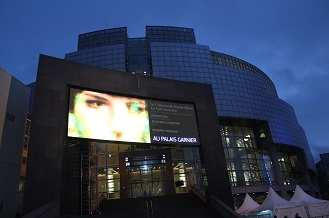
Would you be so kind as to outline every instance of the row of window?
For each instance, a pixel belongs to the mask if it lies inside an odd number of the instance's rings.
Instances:
[[[249,185],[269,185],[276,184],[276,179],[273,170],[272,161],[269,155],[267,148],[260,149],[256,143],[255,136],[253,129],[245,127],[235,126],[220,126],[220,131],[222,138],[230,181],[232,186]],[[278,145],[275,148],[277,153],[279,165],[283,179],[283,183],[286,185],[297,184],[303,184],[304,182],[302,171],[298,170],[293,171],[292,168],[303,168],[300,165],[297,154],[288,155],[287,147]],[[261,134],[257,137],[264,137],[266,136]]]
[[[224,116],[233,116],[258,119],[269,120],[273,135],[273,140],[278,143],[291,144],[303,147],[308,147],[304,140],[305,136],[302,130],[297,124],[294,112],[288,104],[275,98],[271,98],[263,91],[273,88],[271,81],[257,68],[246,62],[234,57],[219,53],[214,54],[226,60],[230,63],[237,62],[240,67],[245,66],[249,67],[248,71],[254,70],[258,76],[250,76],[250,73],[237,69],[236,70],[226,66],[216,66],[212,63],[208,64],[209,49],[204,46],[194,45],[189,45],[181,43],[168,43],[161,42],[151,44],[152,51],[162,51],[152,53],[152,65],[153,75],[161,77],[187,81],[208,83],[213,85],[218,113]],[[103,67],[125,71],[127,68],[108,61],[97,61],[97,57],[95,62],[83,62]],[[143,72],[148,68],[145,61],[145,68],[134,68],[134,65],[140,65],[140,62],[136,63],[132,61],[129,67],[130,72],[140,70]],[[179,51],[185,51],[181,54],[189,56],[183,58],[181,62],[178,62],[176,56]],[[124,45],[120,45],[122,61],[125,61],[125,53]],[[312,159],[311,153],[307,149],[306,154],[308,159]],[[202,59],[194,58],[188,58],[192,55],[202,57]],[[98,56],[97,52],[92,55]],[[110,49],[110,46],[104,48]],[[167,50],[170,52],[163,52]]]

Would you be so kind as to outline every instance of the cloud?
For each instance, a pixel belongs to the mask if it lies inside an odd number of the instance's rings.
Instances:
[[[315,145],[311,145],[311,152],[312,152],[315,163],[318,163],[316,162],[320,161],[320,156],[319,156],[320,154],[329,153],[329,147],[327,146]]]

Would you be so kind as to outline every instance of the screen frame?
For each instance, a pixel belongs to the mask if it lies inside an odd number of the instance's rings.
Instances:
[[[106,142],[113,143],[128,144],[159,145],[167,145],[172,146],[176,145],[193,146],[200,146],[201,144],[199,125],[196,107],[195,102],[185,101],[179,101],[174,99],[170,99],[156,98],[147,96],[139,95],[134,95],[125,93],[101,90],[92,88],[73,85],[67,85],[67,108],[66,112],[67,116],[66,121],[66,127],[65,136],[68,138],[74,139],[91,141],[100,142]],[[74,101],[74,98],[71,98],[72,89],[75,89],[83,91],[84,90],[101,93],[111,95],[116,97],[133,98],[144,100],[148,106],[150,101],[154,101],[159,102],[175,104],[181,104],[191,106],[193,107],[193,115],[192,120],[193,118],[195,123],[197,143],[191,144],[193,143],[182,143],[178,142],[172,143],[174,142],[167,143],[163,142],[159,143],[155,142],[151,139],[151,142],[122,141],[118,140],[112,140],[96,138],[89,138],[70,136],[68,135],[68,131],[70,107]],[[149,132],[151,138],[151,134],[152,130],[149,124]],[[148,108],[148,112],[150,116],[150,113]],[[149,116],[149,123],[151,120]]]

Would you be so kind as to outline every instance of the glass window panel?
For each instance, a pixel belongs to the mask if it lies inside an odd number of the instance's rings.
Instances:
[[[233,126],[233,131],[235,136],[243,136],[243,133],[241,127],[237,126]]]
[[[244,171],[243,173],[246,186],[247,185],[252,185],[252,179],[251,175],[249,171]]]
[[[248,137],[251,137],[250,131],[251,133],[250,128],[244,127],[242,127],[242,131],[244,136],[246,137],[250,136]]]
[[[220,133],[222,137],[225,135],[225,131],[224,126],[219,125],[221,126],[219,126],[220,130]]]
[[[225,138],[226,146],[229,147],[236,147],[235,140],[235,138],[233,137],[227,137]]]
[[[244,143],[243,138],[236,138],[235,143],[236,141],[236,146],[239,147],[244,147]]]
[[[252,142],[250,138],[244,138],[245,146],[247,148],[252,148],[253,146]]]
[[[269,156],[268,151],[266,150],[262,150],[262,154],[265,156]]]
[[[300,164],[299,163],[297,155],[294,155],[290,157],[290,160],[292,167],[296,167]]]
[[[98,168],[99,167],[106,166],[107,164],[107,155],[105,154],[100,154],[99,156],[98,154],[97,163]]]
[[[249,170],[249,164],[247,163],[242,163],[242,169],[245,170]]]
[[[225,126],[224,129],[225,132],[223,133],[228,136],[228,135],[232,135],[233,133],[232,127],[230,126]]]
[[[250,170],[258,170],[258,165],[255,163],[249,163],[249,166]]]
[[[184,152],[185,162],[190,162],[188,163],[195,162],[199,159],[199,152],[198,148],[192,147],[184,147]]]
[[[126,151],[130,151],[131,149],[131,145],[124,144],[120,144],[119,148],[119,152]]]
[[[251,147],[253,148],[257,148],[256,140],[253,138],[251,138]]]
[[[247,158],[247,153],[245,149],[243,148],[238,148],[238,157],[241,158]]]
[[[115,191],[120,191],[120,180],[119,179],[115,179],[111,181],[109,181],[109,183],[113,183],[114,192]],[[107,185],[110,186],[112,185]]]
[[[119,165],[119,160],[117,152],[116,154],[111,154],[107,155],[107,164],[110,166],[114,166]]]
[[[153,179],[162,179],[162,176],[163,170],[155,167],[153,170]]]
[[[280,167],[282,171],[287,171],[286,164],[285,163],[280,161],[279,164],[280,162]]]
[[[184,154],[183,149],[172,149],[171,152],[173,161],[180,161],[180,160],[184,161]]]
[[[254,149],[252,149],[246,148],[246,152],[247,154],[249,159],[257,159],[255,158]]]
[[[231,166],[231,162],[227,162],[227,170],[232,170]]]
[[[255,158],[258,159],[262,159],[262,152],[260,150],[256,149],[254,150]]]
[[[261,179],[260,172],[258,171],[251,171],[252,179],[254,181],[254,185],[260,185],[261,183]]]
[[[235,151],[235,149],[229,148],[228,149],[228,153],[230,158],[236,158]]]
[[[230,181],[233,182],[237,182],[238,181],[237,178],[236,172],[231,172],[229,173],[230,177]]]
[[[140,181],[141,180],[141,176],[140,171],[138,168],[137,170],[135,170],[128,174],[131,176],[131,181]]]
[[[97,170],[98,180],[106,179],[106,167],[101,167],[103,168],[98,168]]]
[[[233,162],[231,162],[231,168],[232,170],[236,170],[235,163]]]
[[[107,180],[102,180],[100,181],[99,179],[98,184],[98,191],[102,193],[102,192],[106,193],[107,192],[107,188],[106,184]]]
[[[264,161],[262,160],[257,160],[259,170],[266,170],[265,167]]]
[[[226,159],[230,158],[228,151],[228,149],[224,148],[224,151]]]
[[[152,178],[152,174],[150,169],[141,169],[141,174],[142,180],[147,181],[151,180]]]

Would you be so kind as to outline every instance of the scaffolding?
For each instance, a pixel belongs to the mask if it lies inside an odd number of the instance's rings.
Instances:
[[[98,188],[97,165],[97,156],[95,151],[96,143],[90,143],[85,149],[81,149],[81,206],[81,214],[99,214],[99,205]]]

